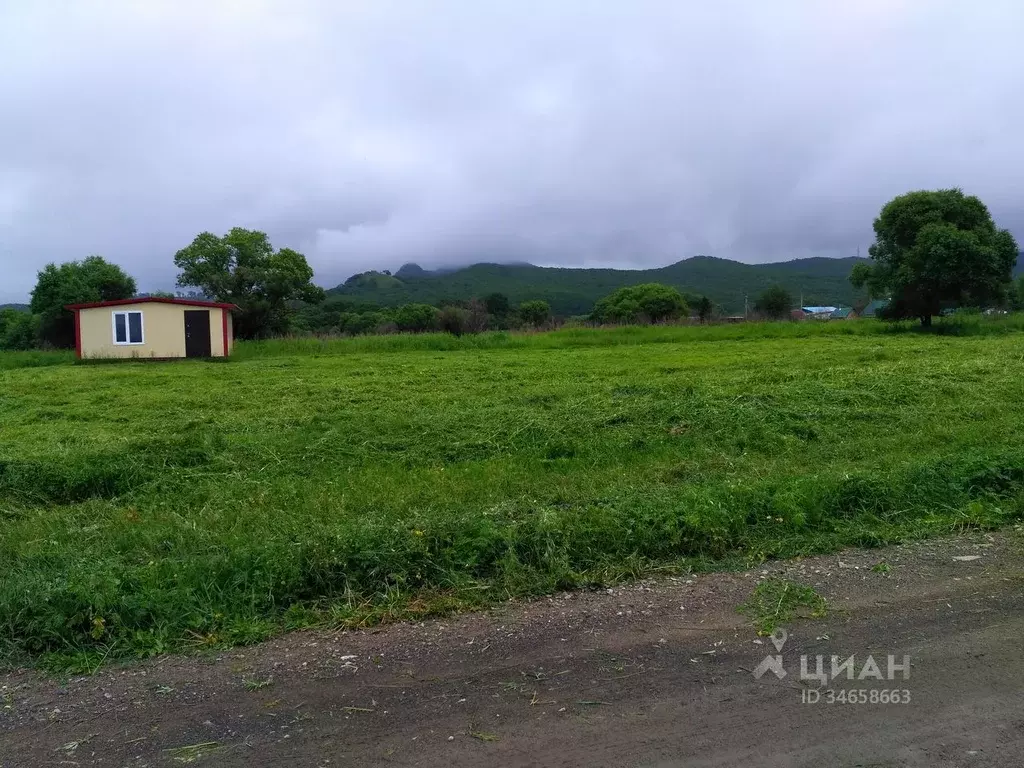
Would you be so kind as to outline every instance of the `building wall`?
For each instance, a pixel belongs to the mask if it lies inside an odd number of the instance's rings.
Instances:
[[[220,308],[210,308],[153,302],[109,307],[100,307],[78,310],[78,318],[81,343],[81,354],[83,358],[168,358],[185,357],[184,314],[186,310],[208,309],[210,316],[211,353],[215,357],[223,356],[224,312],[228,316],[228,348],[230,353],[232,334],[232,324],[229,312]],[[123,345],[114,343],[113,313],[127,311],[141,311],[143,315],[143,344]]]
[[[226,316],[228,332],[227,351],[230,355],[231,343],[231,336],[230,311],[225,310],[218,308],[210,308],[210,317],[211,353],[213,357],[224,357],[224,336],[223,332],[224,326],[222,317]],[[184,319],[182,315],[181,333],[184,334]],[[183,307],[183,309],[200,309],[200,307]]]

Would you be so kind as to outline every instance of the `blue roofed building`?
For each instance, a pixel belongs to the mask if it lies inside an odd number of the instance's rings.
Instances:
[[[804,306],[799,309],[802,318],[821,320],[826,320],[830,318],[832,312],[837,308],[833,306]]]

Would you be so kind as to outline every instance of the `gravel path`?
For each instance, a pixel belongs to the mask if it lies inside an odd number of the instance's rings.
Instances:
[[[115,666],[61,683],[24,670],[0,675],[0,768],[40,766],[267,766],[404,765],[431,766],[1024,766],[1024,531],[971,534],[895,547],[771,564],[753,571],[651,580],[601,592],[563,594],[449,619],[352,632],[303,632],[213,656],[169,656],[143,663]],[[736,610],[761,579],[780,577],[814,587],[829,603],[824,618],[792,620],[781,653]],[[812,673],[819,654],[828,673],[832,657],[854,657],[854,680],[800,680],[801,655]],[[911,661],[909,680],[897,669],[893,680],[859,679],[870,653],[885,678],[889,655]],[[780,655],[786,676],[752,674],[767,656]],[[881,703],[882,691],[900,691],[901,703]]]

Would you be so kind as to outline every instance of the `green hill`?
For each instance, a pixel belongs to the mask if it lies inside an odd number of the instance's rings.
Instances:
[[[685,293],[707,295],[727,313],[742,313],[745,294],[753,301],[761,291],[773,284],[781,284],[806,305],[815,304],[851,305],[857,296],[847,278],[858,259],[811,258],[778,263],[753,265],[705,256],[698,256],[660,268],[644,270],[549,268],[523,264],[477,264],[451,271],[429,272],[413,264],[404,265],[395,275],[368,272],[353,276],[342,285],[328,291],[330,295],[386,306],[417,302],[436,304],[444,300],[467,299],[497,292],[507,295],[514,304],[534,298],[547,300],[557,315],[587,314],[598,299],[623,286],[657,281],[673,286]]]

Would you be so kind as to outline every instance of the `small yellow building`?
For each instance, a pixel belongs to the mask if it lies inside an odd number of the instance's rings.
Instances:
[[[69,305],[65,308],[74,312],[76,339],[76,355],[80,358],[119,358],[164,359],[191,357],[227,357],[233,345],[233,325],[231,311],[238,308],[232,304],[177,298],[144,297],[140,298]]]

